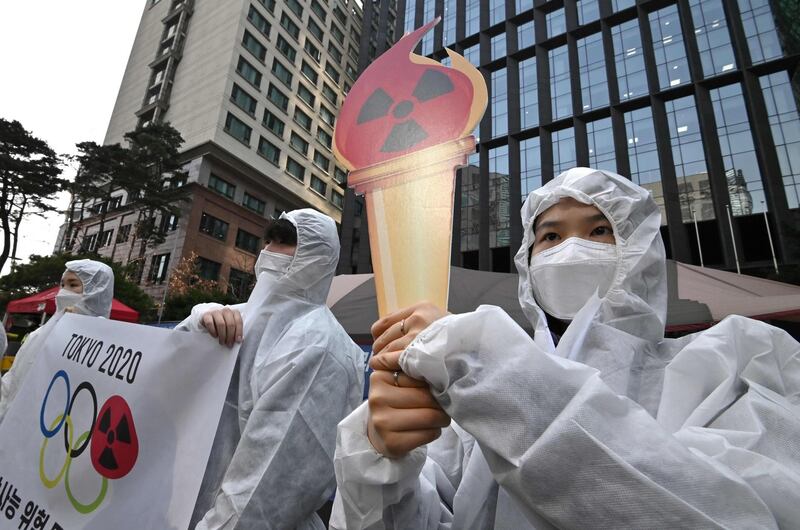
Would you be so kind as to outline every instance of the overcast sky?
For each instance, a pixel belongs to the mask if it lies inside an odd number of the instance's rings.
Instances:
[[[146,0],[2,0],[0,6],[0,117],[10,120],[15,119],[36,136],[46,141],[57,153],[76,153],[75,144],[82,141],[102,142],[105,134],[143,8]],[[63,216],[52,215],[46,220],[31,218],[23,222],[17,256],[25,262],[31,254],[51,254]],[[69,201],[67,196],[59,198],[58,205],[64,209]],[[67,167],[65,174],[71,178],[75,172]],[[1,272],[5,275],[10,267],[10,261]]]

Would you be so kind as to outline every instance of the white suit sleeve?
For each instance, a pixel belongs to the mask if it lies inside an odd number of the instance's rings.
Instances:
[[[42,328],[38,328],[31,333],[20,347],[15,356],[11,367],[7,373],[3,375],[0,384],[0,421],[1,423],[7,411],[17,394],[25,377],[35,361],[38,350],[41,346],[42,332]]]
[[[689,448],[635,402],[612,391],[591,367],[545,353],[499,308],[486,306],[473,313],[446,317],[426,329],[402,355],[399,363],[410,376],[428,381],[437,400],[457,423],[475,437],[497,482],[509,492],[532,522],[543,517],[557,527],[624,526],[634,528],[677,527],[776,528],[775,516],[753,487],[732,469],[700,451]]]
[[[334,490],[333,470],[336,424],[352,407],[349,396],[354,374],[340,363],[335,356],[318,346],[306,347],[295,338],[290,338],[287,344],[276,343],[272,360],[260,368],[258,396],[246,423],[214,504],[196,528],[211,529],[254,528],[295,528],[324,503]]]
[[[451,527],[454,495],[460,481],[465,457],[472,445],[464,443],[455,426],[444,429],[440,438],[426,446],[415,449],[403,458],[391,459],[383,456],[374,449],[367,437],[368,404],[365,402],[339,424],[335,460],[337,490],[330,527],[337,530],[352,529],[412,528],[421,530]]]
[[[195,305],[192,309],[190,315],[178,324],[174,329],[183,331],[202,332],[208,332],[201,323],[203,315],[209,311],[210,311],[227,307],[221,304],[212,302]],[[237,310],[243,313],[246,304],[237,304],[229,307],[234,310]]]

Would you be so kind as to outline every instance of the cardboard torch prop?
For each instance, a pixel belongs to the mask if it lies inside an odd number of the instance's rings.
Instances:
[[[425,299],[446,310],[447,306],[451,249],[455,169],[466,164],[469,156],[475,149],[475,138],[470,134],[483,115],[487,101],[487,89],[482,75],[462,56],[448,49],[452,68],[413,53],[414,46],[439,22],[439,17],[401,39],[363,72],[349,93],[340,111],[334,134],[334,149],[337,159],[350,170],[347,184],[360,194],[365,194],[373,270],[375,275],[379,314],[383,316]]]

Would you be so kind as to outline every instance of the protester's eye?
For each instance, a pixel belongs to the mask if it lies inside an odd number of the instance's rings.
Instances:
[[[613,234],[613,233],[610,227],[606,226],[599,226],[594,229],[591,234],[593,236],[609,236]]]
[[[555,241],[558,239],[559,235],[553,232],[543,234],[542,241],[546,241],[550,242]]]

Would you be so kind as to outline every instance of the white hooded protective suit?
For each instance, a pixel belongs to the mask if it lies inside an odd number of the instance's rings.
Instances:
[[[663,338],[666,309],[665,253],[659,232],[660,212],[646,190],[615,174],[578,167],[564,173],[529,196],[522,209],[524,240],[515,260],[520,275],[519,300],[536,333],[533,340],[498,307],[483,306],[473,313],[444,317],[422,332],[402,355],[399,363],[408,375],[428,381],[435,397],[454,421],[438,440],[397,460],[382,457],[371,446],[365,433],[368,411],[365,403],[339,425],[335,462],[338,486],[331,528],[460,528],[757,528],[798,527],[800,513],[800,345],[782,330],[743,317],[731,317],[706,331],[674,340]],[[587,300],[555,347],[544,314],[533,299],[528,266],[534,219],[564,196],[598,207],[613,225],[618,251],[617,270],[606,297]]]
[[[247,303],[234,307],[242,312],[244,323],[243,340],[192,521],[198,529],[324,528],[316,512],[333,493],[335,486],[333,463],[337,424],[362,401],[364,354],[350,339],[325,304],[339,256],[339,242],[334,220],[313,210],[305,209],[281,215],[296,225],[298,240],[296,252],[287,272],[282,276],[262,272]],[[208,310],[221,307],[217,304],[203,304],[192,309],[192,314],[177,329],[201,330],[201,318]]]
[[[66,265],[66,271],[74,272],[79,278],[83,285],[83,292],[80,299],[75,305],[75,309],[79,314],[108,318],[110,315],[114,292],[114,274],[112,269],[104,263],[87,259],[68,261]],[[57,311],[45,325],[30,333],[16,354],[11,369],[0,379],[0,423],[4,417],[8,408],[16,395],[26,375],[36,360],[39,351],[50,331],[60,318],[64,311]]]

